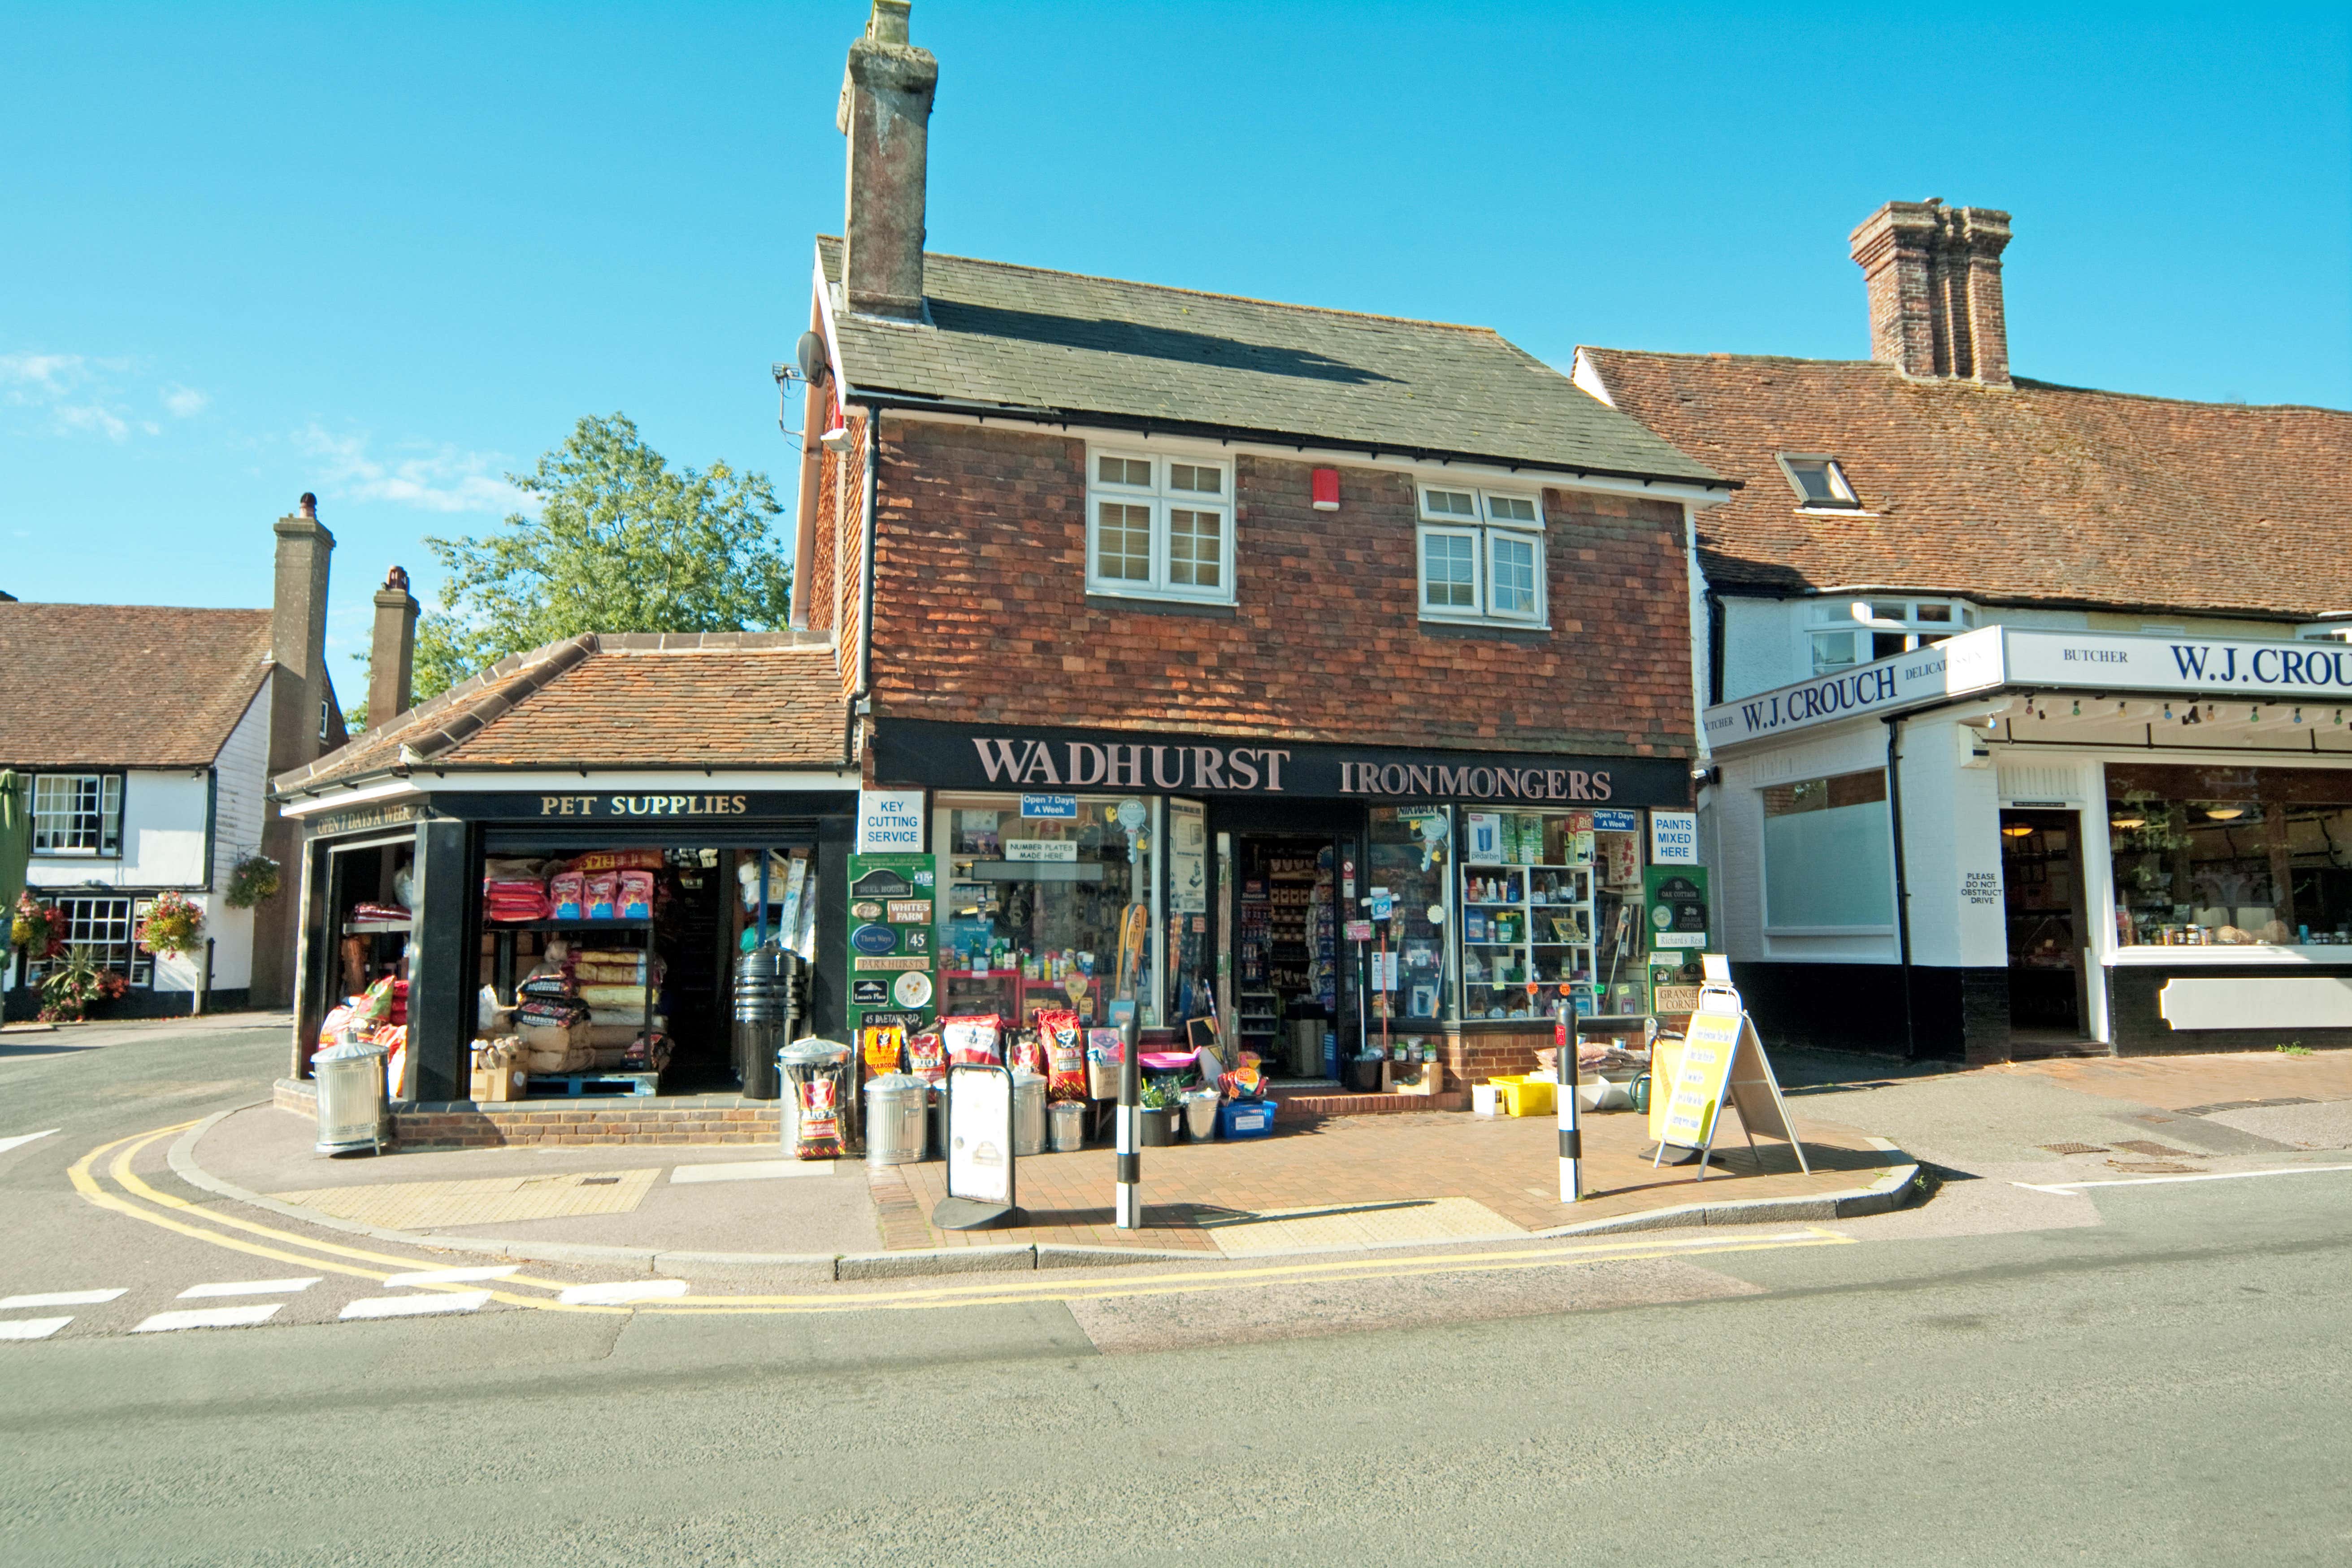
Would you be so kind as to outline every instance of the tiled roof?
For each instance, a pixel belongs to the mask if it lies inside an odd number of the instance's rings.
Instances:
[[[830,639],[789,633],[584,635],[517,655],[275,783],[281,793],[357,780],[393,770],[405,746],[434,766],[453,771],[521,766],[794,768],[844,766],[847,718]]]
[[[929,325],[835,312],[845,372],[852,388],[1021,410],[1103,415],[1314,439],[1399,453],[1440,453],[1597,474],[1716,483],[1710,471],[1488,329],[1337,311],[927,253],[924,270]],[[839,240],[818,238],[824,276],[840,278]]]
[[[2315,407],[2194,403],[2081,389],[2021,379],[2011,388],[1905,377],[1885,363],[1586,349],[1582,353],[1618,407],[1747,486],[1730,500],[1697,514],[1702,562],[1717,588],[1790,592],[1864,585],[1974,594],[1999,602],[2042,601],[2301,617],[2352,606],[2352,586],[2336,563],[2352,538],[2352,413]],[[1775,459],[1778,453],[1835,456],[1869,516],[1806,514]]]
[[[0,767],[203,767],[212,763],[261,686],[270,657],[270,612],[256,610],[0,602]]]

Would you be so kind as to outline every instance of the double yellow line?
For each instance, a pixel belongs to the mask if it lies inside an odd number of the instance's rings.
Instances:
[[[562,1312],[699,1316],[740,1314],[787,1315],[878,1310],[904,1311],[1045,1302],[1055,1303],[1207,1293],[1352,1279],[1370,1281],[1461,1273],[1497,1273],[1605,1262],[1698,1258],[1851,1243],[1854,1238],[1813,1226],[1763,1236],[1727,1238],[1594,1240],[1540,1247],[1388,1258],[1362,1256],[1170,1272],[1159,1265],[1126,1266],[1116,1275],[1082,1275],[1048,1269],[1033,1280],[778,1295],[683,1296],[628,1304],[566,1303],[557,1298],[566,1283],[519,1274],[505,1277],[489,1296],[509,1305]],[[85,1153],[68,1171],[75,1190],[97,1206],[194,1239],[274,1260],[383,1283],[394,1276],[449,1267],[446,1259],[404,1258],[326,1242],[197,1205],[152,1187],[133,1172],[133,1163],[145,1150],[197,1124],[190,1121],[110,1142]],[[455,1292],[480,1289],[475,1281],[411,1286]]]

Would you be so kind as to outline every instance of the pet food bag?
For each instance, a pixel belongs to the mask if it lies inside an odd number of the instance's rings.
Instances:
[[[1039,1029],[1033,1026],[1015,1029],[1010,1037],[1005,1059],[1016,1074],[1025,1072],[1040,1078],[1045,1076],[1045,1058]]]
[[[586,877],[584,886],[584,918],[591,920],[611,920],[616,918],[619,881],[618,872],[598,872]]]
[[[1040,1009],[1034,1016],[1037,1037],[1045,1054],[1048,1101],[1084,1100],[1089,1098],[1086,1036],[1075,1009]]]
[[[656,879],[650,870],[627,869],[617,873],[617,910],[620,917],[633,919],[650,918]]]
[[[550,879],[548,885],[550,901],[552,909],[552,918],[560,920],[578,920],[584,917],[584,877],[578,871],[559,872]]]
[[[908,1035],[906,1041],[908,1071],[935,1086],[944,1082],[947,1075],[947,1056],[944,1041],[938,1032],[926,1030]]]
[[[950,1064],[960,1062],[987,1065],[1002,1065],[1001,1037],[1003,1020],[996,1015],[950,1016],[941,1021],[941,1033]]]

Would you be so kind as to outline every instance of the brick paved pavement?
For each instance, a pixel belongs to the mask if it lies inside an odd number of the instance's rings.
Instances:
[[[1551,1117],[1488,1120],[1454,1111],[1333,1118],[1278,1131],[1271,1139],[1182,1145],[1143,1152],[1145,1227],[1122,1233],[1113,1226],[1114,1157],[1108,1146],[1020,1160],[1017,1195],[1028,1225],[978,1233],[935,1231],[927,1218],[945,1192],[945,1163],[937,1160],[873,1172],[872,1189],[887,1248],[1043,1243],[1217,1251],[1202,1224],[1269,1211],[1454,1197],[1473,1199],[1516,1226],[1532,1230],[1705,1201],[1818,1195],[1867,1185],[1906,1155],[1877,1150],[1856,1130],[1818,1121],[1801,1122],[1813,1174],[1801,1173],[1785,1145],[1759,1140],[1759,1155],[1749,1154],[1734,1113],[1725,1119],[1734,1152],[1722,1155],[1704,1184],[1694,1182],[1691,1168],[1650,1168],[1645,1116],[1632,1113],[1593,1114],[1583,1122],[1585,1199],[1572,1209],[1558,1201],[1557,1123]]]
[[[2007,1064],[1981,1070],[2042,1078],[2080,1092],[2173,1110],[2298,1098],[2323,1101],[2352,1099],[2352,1050],[2331,1050],[2299,1056],[2276,1051],[2152,1057],[2072,1058]]]

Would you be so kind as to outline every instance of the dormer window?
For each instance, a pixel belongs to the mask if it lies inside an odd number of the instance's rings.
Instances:
[[[1851,600],[1814,600],[1806,616],[1813,673],[1825,674],[1930,646],[1977,626],[1976,608],[1958,600],[1875,599]]]
[[[1859,510],[1859,502],[1838,461],[1833,457],[1780,454],[1778,460],[1805,509]]]

